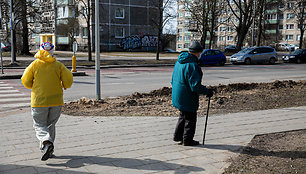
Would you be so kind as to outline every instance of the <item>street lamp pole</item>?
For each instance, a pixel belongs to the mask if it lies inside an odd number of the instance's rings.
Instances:
[[[96,99],[99,100],[101,99],[100,79],[100,39],[99,22],[99,0],[95,0],[95,61],[96,79]]]
[[[10,13],[11,21],[10,19],[11,33],[11,64],[14,64],[15,62],[14,63],[15,59],[15,55],[14,40],[14,19],[13,4],[13,0],[10,0]]]

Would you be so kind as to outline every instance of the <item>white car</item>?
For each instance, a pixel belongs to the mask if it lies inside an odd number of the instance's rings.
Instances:
[[[289,46],[294,47],[294,51],[295,50],[299,49],[299,46],[296,44],[292,44]]]
[[[295,50],[294,46],[286,43],[278,43],[276,47],[278,49],[276,50],[285,51],[294,51]]]

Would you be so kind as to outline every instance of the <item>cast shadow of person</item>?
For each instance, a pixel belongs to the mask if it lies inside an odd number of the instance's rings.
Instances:
[[[247,146],[232,145],[222,144],[206,144],[203,146],[199,146],[199,147],[218,150],[228,150],[232,152],[238,153],[251,155],[254,156],[272,156],[282,158],[287,158],[296,159],[300,158],[302,159],[306,159],[306,151],[269,151],[261,149],[259,149]]]
[[[53,156],[54,159],[68,159],[68,161],[61,163],[52,163],[52,157],[48,162],[48,166],[56,167],[60,167],[79,168],[88,165],[94,164],[104,166],[106,166],[124,168],[141,170],[158,171],[162,172],[163,171],[172,171],[175,173],[177,173],[183,169],[184,173],[205,171],[205,169],[203,168],[192,166],[167,162],[158,160],[150,159],[144,159],[122,158],[117,158],[98,156],[72,156],[66,155],[68,156]]]

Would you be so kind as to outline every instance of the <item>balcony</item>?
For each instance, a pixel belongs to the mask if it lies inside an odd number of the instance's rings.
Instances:
[[[278,13],[278,9],[269,9],[271,10],[266,10],[265,13],[268,14],[274,14]]]
[[[266,20],[265,23],[268,24],[278,24],[278,20],[276,19],[269,19],[271,20]]]
[[[265,30],[265,33],[268,34],[276,34],[277,32],[277,30]]]
[[[74,0],[57,0],[57,5],[74,5]]]

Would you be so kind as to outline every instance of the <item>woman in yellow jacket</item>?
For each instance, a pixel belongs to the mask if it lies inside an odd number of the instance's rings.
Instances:
[[[34,127],[36,132],[36,136],[40,142],[40,148],[43,154],[41,160],[46,160],[52,156],[54,150],[55,130],[55,125],[61,115],[61,111],[63,103],[63,88],[65,89],[70,88],[73,82],[73,76],[71,72],[61,63],[54,58],[53,55],[54,46],[50,42],[46,42],[41,45],[41,49],[36,53],[34,57],[38,58],[32,62],[25,70],[21,79],[24,86],[29,89],[32,89],[31,94],[31,113],[33,117]]]

